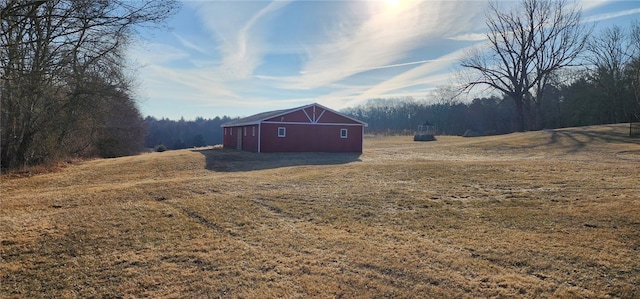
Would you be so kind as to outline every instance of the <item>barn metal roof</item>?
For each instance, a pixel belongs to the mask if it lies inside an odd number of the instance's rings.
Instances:
[[[221,125],[223,127],[246,125],[256,124],[265,119],[269,119],[270,118],[275,117],[281,114],[285,114],[296,110],[299,108],[295,108],[291,109],[279,110],[265,112],[257,114],[243,118],[236,119]]]
[[[328,108],[315,103],[307,105],[289,109],[278,110],[265,112],[257,114],[243,118],[241,118],[222,124],[221,127],[229,127],[260,124],[259,123],[265,120],[283,115],[296,111],[304,109],[312,106],[316,106],[343,116],[347,118],[362,124],[366,127],[367,123],[360,121]]]

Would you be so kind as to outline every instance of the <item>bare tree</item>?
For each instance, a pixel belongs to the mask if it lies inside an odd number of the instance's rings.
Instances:
[[[627,69],[628,76],[630,83],[631,90],[635,99],[635,110],[632,112],[637,120],[640,120],[640,22],[637,21],[632,24],[630,33],[631,47],[635,48],[635,53],[630,62]]]
[[[607,109],[608,118],[614,122],[627,121],[635,105],[635,99],[633,95],[633,67],[632,63],[634,59],[638,59],[638,55],[640,50],[633,40],[632,31],[628,31],[618,26],[609,27],[604,29],[596,35],[591,38],[587,46],[589,54],[587,58],[592,65],[589,71],[589,79],[597,84],[601,93],[600,96],[604,98],[608,102]]]
[[[140,26],[154,26],[160,24],[178,8],[175,0],[151,0],[137,1],[115,0],[51,0],[47,1],[25,0],[0,0],[0,142],[1,167],[14,167],[44,162],[82,151],[92,145],[90,137],[102,116],[95,115],[94,111],[112,111],[108,109],[96,109],[99,104],[110,103],[100,99],[111,96],[113,88],[128,93],[127,81],[121,75],[124,62],[122,52]]]
[[[466,89],[483,85],[502,92],[514,101],[516,109],[516,130],[519,131],[540,126],[535,119],[535,111],[541,109],[541,100],[546,85],[554,72],[564,67],[571,66],[585,46],[590,30],[581,23],[580,8],[575,4],[562,0],[556,1],[522,0],[519,6],[509,10],[503,10],[496,1],[491,3],[487,15],[486,24],[488,28],[486,48],[470,52],[461,62],[461,66],[470,70],[470,77],[465,84]]]

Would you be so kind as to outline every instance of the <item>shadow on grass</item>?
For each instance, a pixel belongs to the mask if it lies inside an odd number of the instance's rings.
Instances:
[[[541,131],[548,135],[541,138],[537,137],[531,139],[523,145],[514,145],[506,146],[505,149],[522,150],[560,150],[567,154],[573,154],[593,150],[595,146],[600,146],[606,144],[609,146],[622,145],[640,145],[640,138],[629,137],[628,132],[628,124],[617,124],[613,125],[607,125],[583,127],[554,129]]]
[[[335,165],[361,161],[360,158],[361,153],[256,153],[234,150],[214,148],[215,149],[193,150],[205,156],[206,160],[206,169],[218,172],[236,172],[260,170],[294,166],[315,165]]]
[[[570,153],[578,152],[585,148],[588,145],[596,142],[600,142],[614,144],[614,143],[627,144],[636,144],[640,145],[640,138],[633,138],[628,136],[628,131],[622,130],[625,128],[618,125],[619,126],[606,126],[600,127],[594,130],[587,128],[582,130],[566,130],[560,129],[550,131],[551,135],[547,145],[553,145],[558,144],[561,139],[568,148]]]

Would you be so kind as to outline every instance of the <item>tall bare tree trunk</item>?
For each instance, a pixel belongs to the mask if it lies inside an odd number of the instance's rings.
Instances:
[[[582,24],[578,7],[565,1],[533,0],[522,0],[519,6],[504,11],[496,1],[490,5],[486,23],[488,28],[487,38],[489,47],[485,50],[476,50],[468,53],[466,58],[461,60],[461,66],[469,70],[469,78],[464,88],[470,89],[481,85],[488,86],[509,96],[515,101],[516,108],[517,132],[536,127],[536,121],[531,119],[539,106],[537,102],[541,97],[547,77],[555,71],[571,65],[583,48],[591,30]]]

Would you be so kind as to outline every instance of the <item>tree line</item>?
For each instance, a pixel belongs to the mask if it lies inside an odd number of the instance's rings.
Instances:
[[[177,149],[181,149],[211,145],[222,144],[223,138],[223,133],[221,125],[233,119],[227,116],[206,119],[199,117],[192,121],[186,121],[183,119],[176,121],[164,118],[159,119],[149,116],[145,118],[145,125],[147,129],[147,134],[144,140],[144,146],[147,148],[152,148],[156,150]]]
[[[512,132],[515,125],[515,119],[513,113],[514,108],[511,102],[495,97],[474,99],[471,103],[465,103],[454,101],[442,101],[438,103],[428,103],[424,101],[418,101],[412,98],[370,99],[366,104],[345,109],[340,112],[369,124],[365,129],[365,133],[374,134],[411,134],[421,125],[427,123],[434,125],[439,135],[463,135],[470,132],[477,134],[501,134]]]
[[[120,0],[50,0],[46,1],[24,0],[0,0],[0,158],[2,168],[12,168],[49,163],[70,157],[111,157],[134,154],[141,150],[145,132],[142,118],[132,94],[131,81],[126,72],[124,53],[126,47],[136,36],[136,28],[158,26],[178,8],[178,2],[171,0],[124,1]]]

